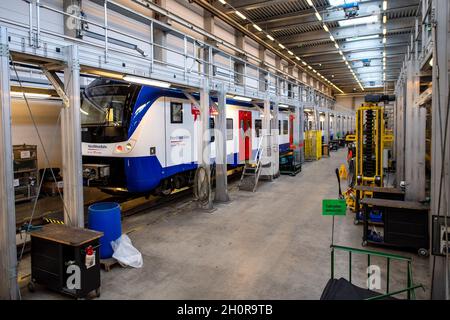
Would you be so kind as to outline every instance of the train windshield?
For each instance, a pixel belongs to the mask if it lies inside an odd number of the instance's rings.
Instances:
[[[124,83],[105,83],[95,84],[87,87],[84,92],[81,108],[81,121],[82,125],[109,126],[118,127],[126,125],[126,110],[129,106],[131,98],[134,92],[134,89],[132,85]]]

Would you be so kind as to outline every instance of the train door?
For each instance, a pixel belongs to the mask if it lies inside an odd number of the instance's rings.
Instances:
[[[252,152],[252,145],[251,141],[252,135],[252,113],[249,111],[245,111],[239,110],[239,161],[246,161],[250,160]]]
[[[289,117],[289,142],[292,149],[292,146],[294,146],[294,122],[295,116],[294,114],[290,114]]]

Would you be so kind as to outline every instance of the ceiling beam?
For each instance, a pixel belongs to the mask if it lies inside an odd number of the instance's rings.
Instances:
[[[317,23],[317,19],[314,15],[315,11],[310,9],[273,17],[262,20],[256,20],[255,22],[259,23],[265,30],[273,32],[305,25],[311,23]],[[378,0],[374,1],[363,2],[359,4],[360,9],[358,18],[361,17],[367,17],[376,14],[381,14],[382,2],[383,1]],[[413,2],[410,0],[397,0],[395,1],[391,1],[387,11],[388,15],[405,10],[418,8],[418,1]],[[319,11],[323,17],[323,21],[326,23],[331,23],[346,20],[345,13],[343,10],[328,10],[324,9]]]
[[[253,10],[268,7],[276,4],[280,4],[290,2],[292,2],[292,0],[229,0],[228,3],[232,6],[237,9],[248,10]]]
[[[364,59],[383,59],[383,50],[374,49],[372,50],[367,50],[363,52],[359,52],[347,54],[345,54],[346,59],[350,62],[355,61],[360,61]],[[330,53],[330,54],[318,56],[311,56],[304,59],[307,63],[312,64],[319,64],[336,63],[340,62],[345,63],[342,57],[338,54]],[[395,48],[391,48],[386,51],[387,58],[404,55],[406,51],[406,47],[397,47]]]
[[[365,41],[344,42],[340,43],[340,49],[345,53],[366,51],[367,50],[379,49],[396,47],[401,46],[406,46],[409,42],[409,35],[397,35],[387,38],[386,44],[384,44],[382,38],[378,39],[364,40]],[[293,49],[292,51],[297,55],[305,57],[313,55],[322,55],[332,53],[338,54],[339,51],[330,40],[330,43],[321,45],[304,47]]]
[[[382,33],[384,25],[380,24],[380,25],[369,27],[353,26],[338,28],[330,30],[335,39],[342,40],[349,38],[383,34]],[[294,46],[309,42],[315,42],[329,39],[329,34],[323,30],[317,31],[303,33],[292,36],[277,38],[280,42],[287,46]],[[403,31],[410,31],[414,25],[415,19],[407,17],[409,18],[402,18],[391,20],[387,22],[387,30],[391,33],[397,33]]]

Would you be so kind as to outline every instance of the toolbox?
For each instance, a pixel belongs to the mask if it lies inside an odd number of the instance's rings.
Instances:
[[[31,280],[27,287],[32,293],[35,289],[35,284],[40,284],[52,290],[71,295],[76,298],[86,298],[91,292],[95,292],[96,296],[100,296],[100,256],[99,252],[100,246],[99,240],[103,233],[91,230],[66,226],[59,224],[47,224],[41,228],[30,233],[31,237]]]

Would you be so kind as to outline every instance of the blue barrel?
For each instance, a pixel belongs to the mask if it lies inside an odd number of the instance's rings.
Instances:
[[[110,243],[120,237],[122,233],[121,220],[121,209],[119,203],[109,202],[102,203],[97,203],[88,207],[88,218],[89,228],[93,230],[99,231],[104,233],[104,236],[100,238],[100,258],[104,259],[111,258],[113,254],[113,250]]]

